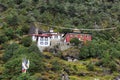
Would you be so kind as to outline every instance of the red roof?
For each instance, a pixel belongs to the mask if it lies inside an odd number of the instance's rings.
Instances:
[[[67,33],[69,34],[66,34],[65,38],[66,42],[71,42],[69,41],[73,38],[77,38],[81,41],[91,41],[92,39],[91,35],[89,34],[73,34]]]

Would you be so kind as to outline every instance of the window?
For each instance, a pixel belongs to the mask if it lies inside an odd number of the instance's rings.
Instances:
[[[40,41],[43,41],[43,37],[42,38],[41,36]]]
[[[43,45],[43,42],[40,42],[41,45]]]
[[[45,41],[48,41],[48,38],[45,38]]]
[[[45,42],[45,45],[48,45],[48,42]]]

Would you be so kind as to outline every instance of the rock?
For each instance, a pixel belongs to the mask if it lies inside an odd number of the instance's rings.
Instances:
[[[78,59],[73,59],[73,63],[74,62],[78,61]]]
[[[72,62],[72,58],[71,57],[67,57],[68,62]]]
[[[82,76],[86,76],[86,73],[80,73],[77,75]]]
[[[97,78],[96,78],[93,80],[101,80]]]
[[[114,80],[120,80],[120,75],[118,76],[113,79]]]
[[[38,78],[37,80],[44,80],[42,78]]]
[[[64,73],[62,73],[62,80],[69,80],[69,78],[68,74]]]

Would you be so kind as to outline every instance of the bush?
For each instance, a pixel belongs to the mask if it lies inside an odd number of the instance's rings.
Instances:
[[[108,67],[110,68],[111,72],[118,70],[117,69],[116,63],[114,61],[110,62],[110,63]]]
[[[16,36],[15,34],[16,37],[24,35],[23,34],[23,33],[20,27],[16,29],[15,32]]]
[[[14,30],[11,28],[6,28],[5,30],[5,34],[9,39],[13,39],[15,35],[14,34]]]
[[[29,29],[28,25],[26,25],[24,24],[21,29],[21,30],[24,34],[28,34],[29,30]]]
[[[90,71],[94,71],[94,65],[91,63],[90,62],[87,66],[88,70]]]
[[[109,53],[107,53],[103,55],[103,57],[100,62],[101,62],[101,63],[104,67],[108,67],[110,63],[111,60],[112,62],[111,55],[110,57]]]
[[[89,57],[89,51],[87,47],[88,46],[85,46],[80,49],[79,58],[81,59],[85,59]]]
[[[29,47],[30,46],[32,42],[31,37],[27,36],[28,37],[24,37],[21,41],[21,42],[25,47]]]
[[[33,43],[30,47],[29,45],[28,51],[29,53],[33,52],[37,54],[41,57],[42,57],[42,54],[36,44]]]
[[[70,44],[71,43],[74,45],[78,46],[80,42],[78,38],[73,38],[70,40]]]
[[[5,63],[5,70],[4,70],[2,75],[4,78],[4,79],[8,80],[9,79],[16,80],[16,77],[19,77],[19,74],[21,74],[21,62],[23,58],[29,59],[30,61],[30,66],[27,72],[28,74],[30,72],[32,74],[43,71],[44,69],[44,65],[42,57],[38,56],[40,55],[33,52],[28,52],[28,48],[24,47],[19,47],[21,48],[16,49],[16,51],[15,51],[10,55],[10,59]],[[22,79],[17,79],[20,80]],[[13,76],[14,74],[14,78]]]
[[[38,55],[40,54],[30,53],[29,53],[25,56],[28,56],[28,58],[30,61],[30,65],[29,72],[32,73],[38,73],[44,70],[45,70],[44,65],[43,58]]]
[[[7,23],[8,24],[11,26],[15,26],[18,25],[19,20],[18,19],[17,15],[10,15],[6,17]]]
[[[37,80],[36,77],[30,76],[31,75],[27,73],[25,74],[21,74],[16,78],[14,79],[17,80]]]
[[[8,46],[7,47],[4,54],[3,55],[3,59],[2,57],[3,61],[7,62],[5,61],[7,61],[12,57],[14,53],[19,47],[19,45],[15,43],[14,43],[12,44],[11,44]]]
[[[62,68],[58,61],[53,61],[55,62],[52,62],[53,67],[52,68],[53,71],[58,71],[62,70]]]
[[[92,58],[90,57],[95,58],[103,58],[104,54],[102,53],[105,53],[108,48],[108,45],[110,45],[105,42],[104,43],[102,42],[99,43],[93,40],[92,42],[87,43],[87,45],[85,45],[80,48],[80,54],[79,55],[80,59]]]
[[[0,44],[5,43],[8,39],[8,37],[4,34],[0,34]]]
[[[13,74],[15,76],[19,76],[17,75],[21,74],[21,58],[17,58],[15,59],[9,60],[9,61],[5,63],[5,69],[3,73],[3,78],[7,80],[8,79],[9,79],[13,78]]]

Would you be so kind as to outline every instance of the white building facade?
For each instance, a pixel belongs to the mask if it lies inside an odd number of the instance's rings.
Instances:
[[[49,36],[47,37],[41,36],[43,37],[39,36],[38,39],[37,45],[39,46],[46,47],[50,46],[50,37]]]

